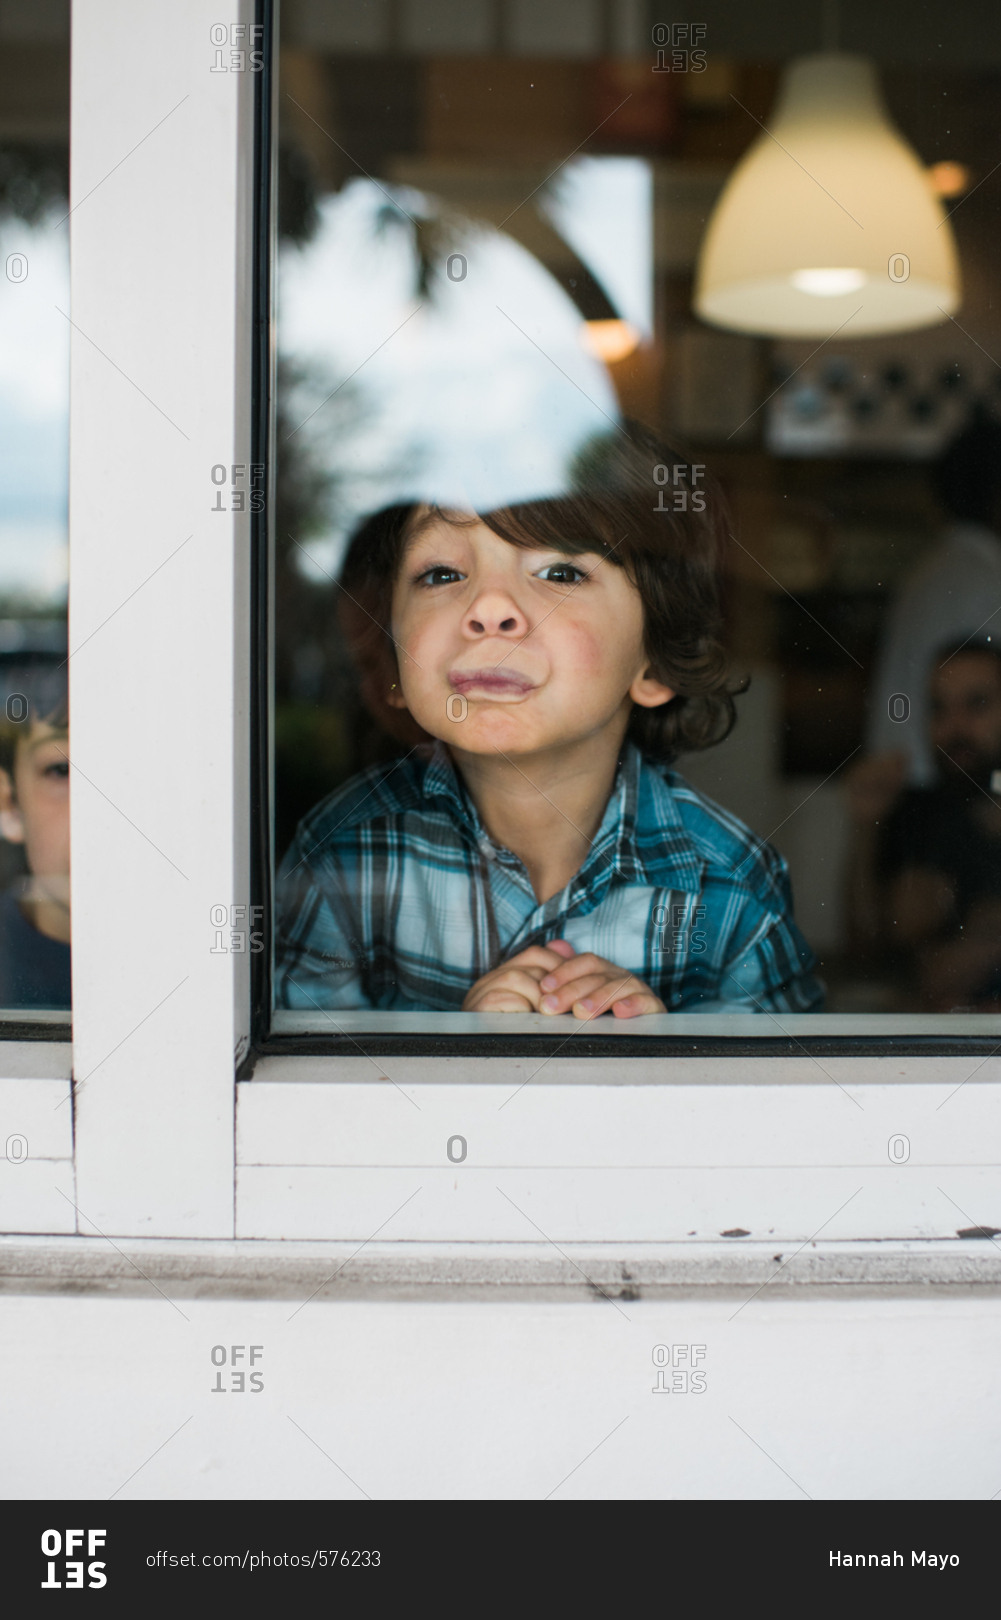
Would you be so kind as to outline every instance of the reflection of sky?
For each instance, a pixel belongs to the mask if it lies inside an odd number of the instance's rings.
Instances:
[[[653,178],[651,165],[641,158],[605,156],[579,158],[563,167],[540,197],[540,209],[602,285],[618,315],[635,327],[645,340],[653,336]]]
[[[33,228],[17,220],[4,220],[0,228],[0,535],[0,595],[23,596],[40,602],[59,603],[65,592],[68,459],[69,325],[55,306],[68,311],[69,281],[67,230],[53,229],[55,216]],[[4,270],[10,254],[25,254],[29,271],[26,280],[12,284]]]
[[[570,299],[529,253],[504,234],[464,222],[446,250],[465,255],[468,271],[460,282],[435,274],[430,301],[417,303],[412,228],[406,219],[377,233],[375,216],[389,205],[383,190],[359,178],[323,203],[319,231],[304,249],[285,248],[280,265],[280,349],[286,359],[310,363],[327,375],[326,386],[288,401],[294,424],[352,372],[349,426],[335,399],[300,429],[320,463],[341,475],[339,528],[309,548],[325,568],[336,568],[345,535],[363,513],[408,497],[479,510],[563,490],[569,461],[584,442],[619,419],[616,398],[606,370],[580,346],[581,317]],[[396,191],[405,208],[428,216],[434,204],[412,191]]]

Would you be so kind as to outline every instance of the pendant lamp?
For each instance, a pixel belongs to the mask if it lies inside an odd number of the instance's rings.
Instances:
[[[920,160],[891,123],[881,99],[873,62],[836,51],[798,58],[787,69],[772,120],[732,173],[711,217],[700,253],[694,297],[694,312],[712,325],[763,336],[825,338],[839,331],[844,338],[917,329],[939,323],[960,307],[960,277],[953,233]]]

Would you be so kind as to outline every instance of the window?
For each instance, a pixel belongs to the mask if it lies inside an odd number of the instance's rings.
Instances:
[[[992,122],[997,67],[983,63],[973,22],[956,26],[948,62],[935,42],[887,43],[873,17],[851,40],[849,63],[807,18],[742,33],[732,18],[674,28],[625,6],[340,7],[284,6],[275,118],[276,350],[272,806],[278,957],[268,986],[264,929],[232,925],[233,947],[257,952],[260,999],[274,995],[271,1042],[349,1052],[360,1034],[387,1041],[385,1049],[554,1050],[569,1038],[591,1051],[690,1050],[700,1038],[749,1043],[886,1038],[989,1043],[1001,1031],[996,886],[1001,833],[1001,664],[990,637],[1001,566],[1001,401],[992,349]],[[701,654],[642,697],[663,704],[670,741],[634,698],[624,744],[643,755],[608,754],[601,679],[575,666],[591,610],[609,648],[628,619],[624,573],[644,600],[645,653],[656,639],[650,576],[636,575],[628,541],[568,541],[568,528],[633,459],[635,479],[618,515],[663,554],[673,533],[693,557],[711,517],[719,533],[720,613],[737,723],[723,739],[722,681],[706,697],[712,624],[680,615]],[[544,1016],[536,956],[504,1011],[467,1009],[471,983],[557,936],[653,989],[656,1009],[635,1017]],[[561,741],[594,761],[593,803],[517,730],[551,697],[561,705]],[[477,650],[543,688],[470,689]],[[807,119],[803,162],[762,128],[781,119]],[[262,466],[234,470],[233,499],[264,507]],[[637,839],[620,841],[630,789],[644,795]],[[770,849],[773,844],[791,876],[794,913]]]
[[[0,1015],[11,1033],[68,1034],[70,996],[69,791],[66,594],[69,373],[69,7],[57,7],[44,15],[3,17],[3,90],[0,123],[0,402],[5,453],[0,494]]]
[[[380,1263],[399,1242],[513,1244],[531,1272],[543,1243],[661,1244],[688,1267],[749,1231],[748,1247],[879,1239],[932,1245],[997,1224],[994,1171],[980,1156],[997,1103],[996,1037],[989,1014],[946,1025],[890,1024],[827,1021],[810,1029],[754,1015],[692,1015],[661,1037],[583,1025],[567,1037],[520,1029],[512,1014],[482,1014],[475,1034],[462,1014],[386,1015],[333,1013],[346,1035],[311,1029],[267,1035],[268,1004],[251,981],[268,953],[231,947],[252,906],[266,905],[270,825],[259,813],[270,786],[265,669],[269,585],[252,467],[273,465],[266,439],[268,324],[259,206],[271,148],[267,76],[239,56],[252,28],[270,28],[269,12],[238,4],[221,68],[201,0],[183,0],[166,35],[157,17],[124,5],[80,9],[74,21],[70,518],[72,603],[74,1024],[72,1115],[66,1045],[7,1040],[1,1093],[7,1136],[26,1137],[29,1160],[2,1166],[10,1231],[75,1231],[80,1238],[352,1240]],[[757,462],[760,485],[744,486],[747,510],[771,500],[769,480],[830,472],[776,456]],[[934,1249],[940,1276],[957,1275],[987,1248]],[[44,1207],[32,1201],[31,1176],[47,1177]],[[776,41],[776,60],[815,41]],[[762,634],[772,620],[763,612],[739,620]]]

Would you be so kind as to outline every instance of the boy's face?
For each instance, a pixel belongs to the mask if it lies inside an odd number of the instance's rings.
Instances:
[[[64,907],[69,905],[70,844],[69,839],[69,750],[67,732],[37,721],[16,748],[13,784],[6,771],[0,771],[0,834],[12,842],[24,843],[28,866],[45,897]]]
[[[572,557],[553,550],[522,549],[503,540],[481,522],[454,525],[437,518],[408,541],[393,590],[392,633],[397,645],[399,684],[389,701],[408,710],[427,732],[458,749],[476,753],[532,753],[582,740],[611,723],[627,724],[632,701],[651,708],[671,699],[673,691],[647,674],[642,599],[624,569],[591,552]]]

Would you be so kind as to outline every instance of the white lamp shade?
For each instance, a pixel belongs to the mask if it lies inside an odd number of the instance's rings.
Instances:
[[[829,337],[843,325],[842,338],[921,328],[939,323],[960,306],[960,277],[953,233],[920,160],[890,123],[882,104],[873,64],[865,58],[831,52],[802,58],[788,68],[773,119],[730,176],[708,225],[697,270],[694,309],[710,324],[766,336]]]

